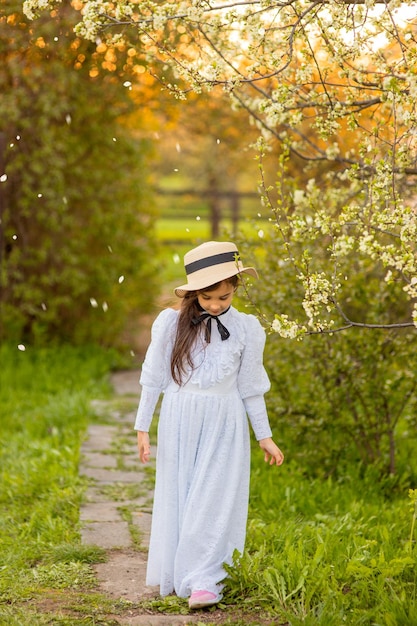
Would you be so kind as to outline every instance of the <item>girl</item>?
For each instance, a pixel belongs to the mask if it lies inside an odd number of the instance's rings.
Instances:
[[[248,416],[267,463],[281,465],[285,457],[272,439],[263,395],[271,386],[262,363],[265,333],[256,317],[239,312],[230,305],[241,273],[257,277],[256,269],[242,266],[235,244],[227,242],[207,242],[188,252],[184,258],[187,282],[174,290],[182,300],[180,311],[169,308],[161,312],[153,324],[151,341],[142,369],[140,381],[142,388],[135,428],[138,432],[138,448],[141,461],[145,464],[150,459],[149,428],[160,392],[164,394],[159,417],[155,491],[146,581],[147,585],[159,585],[162,597],[175,591],[178,596],[188,598],[191,609],[214,605],[221,599],[222,581],[226,575],[222,563],[231,563],[234,550],[244,552],[249,492],[250,450]]]

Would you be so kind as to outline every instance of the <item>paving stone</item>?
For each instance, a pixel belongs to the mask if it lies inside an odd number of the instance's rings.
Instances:
[[[100,589],[113,598],[122,598],[135,602],[146,597],[149,598],[158,596],[159,588],[150,587],[146,587],[146,554],[131,550],[121,552],[115,551],[111,554],[111,558],[106,562],[97,564],[94,568],[100,583]]]
[[[85,522],[117,522],[121,521],[120,511],[118,509],[121,505],[121,503],[105,501],[101,502],[94,502],[85,504],[80,511],[80,521]]]
[[[117,460],[113,455],[109,454],[104,454],[100,452],[89,452],[88,455],[84,454],[81,463],[80,468],[81,474],[83,468],[86,467],[102,468],[104,469],[109,468],[114,469],[117,465]]]
[[[152,517],[151,513],[147,513],[143,511],[133,512],[132,521],[135,526],[137,526],[141,534],[141,545],[147,548],[149,547],[149,543],[151,527]]]
[[[153,490],[149,489],[147,477],[138,460],[135,435],[133,431],[135,412],[114,412],[112,425],[91,424],[81,450],[80,474],[92,481],[86,491],[80,513],[82,543],[100,546],[107,551],[107,562],[94,565],[99,583],[99,590],[109,596],[137,602],[159,596],[159,587],[146,587],[146,553],[149,544]],[[167,615],[150,615],[118,616],[118,624],[129,626],[174,626],[195,623],[195,616]],[[119,394],[139,395],[139,371],[112,375],[112,383]],[[127,522],[121,518],[119,507],[128,507],[132,513],[132,522],[140,531],[142,553],[134,547]],[[133,499],[130,485],[139,485],[138,497]],[[116,469],[121,459],[126,470]],[[120,499],[115,500],[114,496],[120,487]],[[100,401],[100,406],[104,411],[107,405]],[[132,445],[128,440],[124,437],[132,437]]]
[[[126,430],[133,431],[134,422],[136,417],[137,409],[134,410],[136,411],[130,411],[123,414],[120,414],[117,418],[117,422],[121,424],[123,428],[126,428]]]
[[[91,478],[100,483],[110,484],[113,483],[138,483],[138,476],[134,472],[117,470],[99,468],[84,466],[82,470],[83,475],[89,478]]]
[[[80,515],[84,507],[91,503],[108,502],[109,498],[108,494],[104,493],[99,487],[93,486],[89,486],[84,495],[84,502],[81,508]]]
[[[81,534],[82,542],[87,545],[95,545],[105,549],[109,549],[126,548],[131,547],[131,539],[127,524],[128,523],[122,520],[114,522],[98,521],[86,523],[81,530]]]
[[[96,424],[92,424],[88,427],[87,436],[81,447],[81,453],[86,454],[90,452],[97,452],[109,449],[118,432],[118,428],[114,426]]]
[[[140,391],[140,387],[139,383],[140,375],[140,371],[136,370],[132,371],[122,371],[113,373],[111,377],[111,382],[117,394],[122,395],[135,395],[139,399]]]
[[[138,456],[137,450],[133,451],[135,452],[129,454],[125,454],[123,460],[123,464],[131,471],[141,472],[139,457]]]

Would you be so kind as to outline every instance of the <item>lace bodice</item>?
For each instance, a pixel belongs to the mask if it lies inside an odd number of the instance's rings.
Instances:
[[[215,386],[228,377],[236,377],[237,385],[242,399],[252,396],[264,394],[271,387],[262,362],[265,339],[265,333],[255,316],[241,313],[232,307],[222,318],[222,322],[228,328],[230,335],[228,340],[222,342],[215,325],[212,331],[211,343],[206,344],[202,336],[198,340],[193,352],[194,369],[189,371],[188,381],[202,389],[208,389]],[[175,337],[178,311],[171,309],[166,309],[160,313],[153,325],[151,342],[142,368],[141,385],[164,391],[171,382],[170,357]]]
[[[141,379],[142,391],[135,423],[135,430],[148,431],[159,395],[167,390],[180,391],[205,392],[209,394],[225,394],[236,388],[243,401],[257,440],[272,436],[263,395],[270,387],[269,380],[263,365],[263,352],[265,341],[265,332],[255,316],[242,313],[231,307],[229,311],[222,316],[222,321],[229,331],[231,336],[223,342],[216,328],[212,329],[211,342],[206,345],[202,333],[196,344],[193,353],[194,368],[190,368],[186,382],[181,388],[172,380],[170,368],[170,359],[176,333],[176,328],[179,312],[173,309],[167,309],[161,312],[153,324],[151,340],[142,369]]]

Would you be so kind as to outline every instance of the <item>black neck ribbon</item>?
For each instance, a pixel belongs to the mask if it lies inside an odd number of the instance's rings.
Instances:
[[[197,317],[193,317],[191,321],[193,325],[197,325],[207,319],[207,322],[205,328],[205,341],[210,344],[211,338],[211,321],[212,319],[216,320],[218,330],[222,341],[226,340],[230,337],[230,333],[226,327],[222,323],[219,319],[220,315],[223,315],[229,311],[230,306],[218,316],[211,314],[207,312],[203,312],[202,314]],[[198,307],[201,311],[205,311],[204,310],[198,303]]]

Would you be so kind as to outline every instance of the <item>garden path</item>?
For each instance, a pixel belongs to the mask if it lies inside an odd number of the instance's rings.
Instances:
[[[105,424],[91,424],[81,450],[80,474],[91,480],[80,513],[82,543],[99,546],[106,551],[107,561],[94,565],[99,585],[99,591],[113,599],[121,599],[136,603],[158,597],[158,588],[145,587],[146,555],[150,533],[152,494],[147,472],[139,462],[133,425],[135,411],[131,409],[137,402],[139,395],[139,371],[116,372],[112,377],[112,383],[120,403],[96,401],[95,409],[105,417]],[[201,616],[181,615],[143,614],[139,614],[133,605],[129,615],[117,616],[117,624],[129,626],[177,626],[201,621]]]

